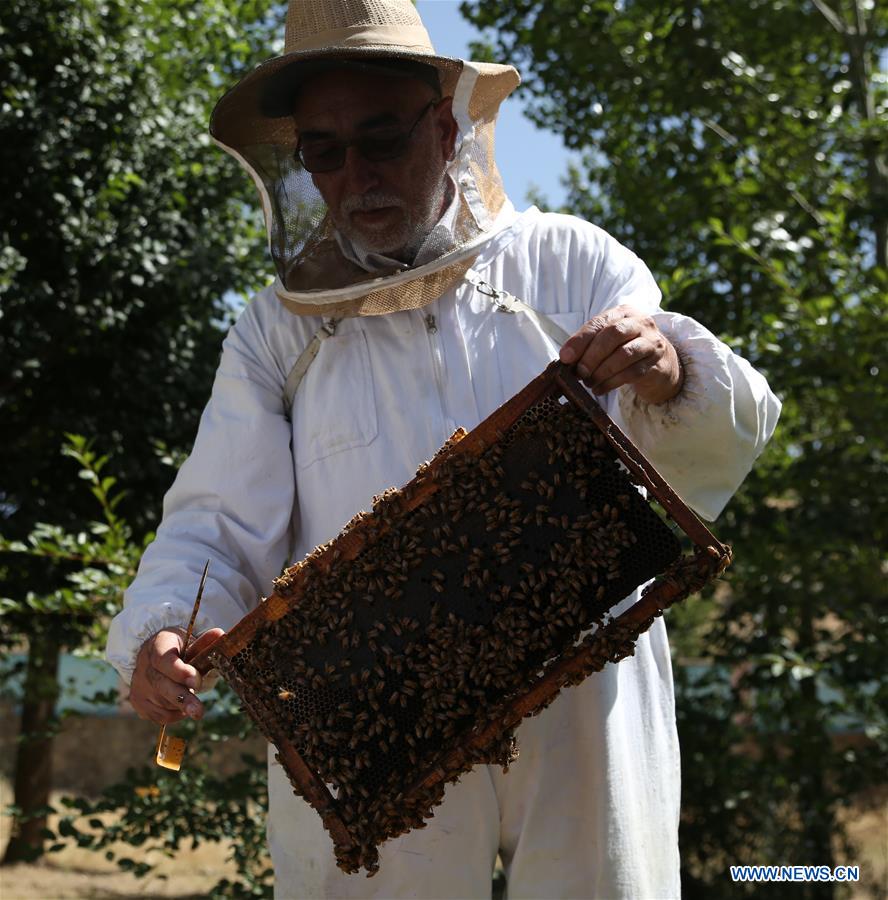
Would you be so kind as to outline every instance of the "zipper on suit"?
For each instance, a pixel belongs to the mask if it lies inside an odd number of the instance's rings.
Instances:
[[[443,350],[435,314],[429,313],[424,316],[424,322],[428,336],[433,366],[434,375],[438,393],[443,424],[446,433],[445,438],[450,436],[455,429],[455,427],[447,413],[446,396],[444,382],[444,367]]]

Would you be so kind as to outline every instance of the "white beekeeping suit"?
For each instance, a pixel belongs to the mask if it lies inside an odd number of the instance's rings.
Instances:
[[[504,196],[493,158],[493,128],[499,104],[518,82],[514,69],[436,57],[411,3],[352,0],[338,4],[290,3],[286,55],[263,65],[224,97],[214,114],[213,134],[247,169],[260,186],[278,278],[251,302],[227,336],[214,386],[192,453],[165,499],[163,520],[110,631],[108,657],[128,680],[141,644],[160,629],[188,622],[195,584],[208,556],[212,561],[198,627],[232,628],[270,589],[281,568],[334,536],[351,516],[387,487],[406,483],[458,426],[471,429],[540,372],[559,352],[547,322],[572,333],[593,316],[622,303],[650,313],[681,356],[686,376],[681,393],[666,404],[646,405],[626,386],[601,398],[606,409],[691,507],[712,520],[739,485],[774,429],[780,406],[762,377],[696,321],[659,310],[659,291],[643,262],[601,230],[574,217],[516,210]],[[293,794],[281,767],[270,765],[269,839],[279,897],[475,897],[486,892],[497,853],[505,860],[512,897],[678,897],[679,762],[669,650],[661,619],[639,640],[635,655],[565,692],[541,715],[519,726],[520,757],[508,774],[482,765],[451,787],[429,826],[382,845],[380,873],[370,880],[337,871],[330,842],[315,811]],[[334,230],[319,195],[292,155],[298,138],[292,119],[278,113],[289,65],[342,58],[428,62],[438,70],[444,95],[452,95],[460,136],[447,174],[454,191],[444,215],[411,266],[363,256]],[[543,317],[498,309],[481,281],[514,294]],[[294,395],[285,401],[287,380],[297,363],[304,368]]]

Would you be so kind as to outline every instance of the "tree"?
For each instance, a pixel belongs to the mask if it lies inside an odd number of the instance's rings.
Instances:
[[[212,890],[212,896],[271,896],[271,873],[265,850],[264,812],[267,807],[265,762],[243,753],[239,770],[223,775],[215,772],[210,752],[218,741],[247,737],[253,725],[241,712],[237,698],[223,686],[207,701],[208,715],[200,724],[188,721],[175,729],[192,739],[185,766],[178,774],[147,765],[131,766],[122,782],[108,787],[97,801],[78,796],[62,798],[65,811],[54,834],[47,826],[49,790],[52,785],[48,748],[58,724],[55,711],[58,689],[55,666],[45,666],[44,645],[60,639],[59,621],[68,623],[61,640],[84,653],[100,651],[105,643],[107,622],[119,610],[122,591],[132,579],[149,535],[137,543],[128,524],[115,512],[124,494],[115,490],[116,478],[104,474],[108,457],[98,456],[85,439],[71,434],[62,452],[79,464],[81,474],[103,514],[83,532],[72,533],[54,525],[39,524],[25,542],[9,541],[0,536],[0,550],[69,565],[66,583],[59,589],[29,594],[23,599],[0,598],[0,634],[9,639],[11,623],[29,616],[29,656],[25,686],[25,702],[16,769],[16,797],[42,798],[43,806],[16,809],[16,826],[5,856],[9,862],[32,857],[49,840],[51,852],[71,842],[115,860],[122,869],[141,877],[154,870],[152,856],[174,854],[186,843],[230,841],[238,878],[221,880]],[[119,845],[139,849],[139,860],[120,852]],[[25,762],[33,755],[42,762],[36,767]]]
[[[0,119],[0,213],[3,253],[0,258],[2,427],[0,466],[5,531],[25,535],[38,519],[82,521],[85,500],[57,466],[57,452],[67,430],[89,434],[105,447],[121,449],[121,474],[132,492],[128,513],[135,527],[152,527],[157,518],[159,492],[169,483],[169,471],[153,451],[152,440],[160,437],[178,448],[190,443],[219,354],[220,328],[231,317],[223,295],[256,286],[264,260],[260,228],[253,209],[254,191],[236,163],[212,145],[207,132],[209,110],[226,85],[268,52],[270,25],[261,22],[270,3],[167,0],[134,4],[115,0],[95,0],[74,4],[59,0],[11,0],[0,8],[0,74],[4,88]]]
[[[121,510],[138,535],[154,524],[171,471],[158,447],[168,444],[174,451],[189,445],[210,385],[230,307],[225,295],[256,286],[264,258],[252,187],[235,162],[212,146],[206,131],[210,108],[225,86],[269,53],[273,27],[270,0],[147,0],[136,4],[119,0],[10,0],[0,5],[0,382],[0,526],[9,539],[24,538],[43,520],[77,532],[92,515],[68,470],[58,465],[58,449],[66,432],[87,433],[115,454],[115,465],[131,491]],[[30,728],[45,734],[53,705],[54,668],[61,648],[76,646],[84,635],[61,611],[35,618],[24,599],[62,589],[70,568],[63,559],[3,558],[5,591],[19,605],[6,610],[0,642],[26,642],[30,650],[25,702]],[[48,778],[48,744],[44,740],[19,759],[16,804],[26,812],[42,807]],[[6,854],[9,861],[26,846],[18,841]]]
[[[9,645],[27,638],[29,651],[24,675],[21,726],[16,758],[14,786],[16,823],[3,862],[14,862],[36,856],[43,846],[52,780],[51,747],[59,722],[55,712],[59,695],[58,672],[59,649],[65,647],[95,651],[103,645],[108,621],[119,610],[121,593],[134,575],[144,546],[133,541],[130,528],[115,512],[123,494],[111,494],[117,479],[102,474],[108,458],[98,456],[83,437],[70,435],[63,452],[80,464],[80,476],[87,481],[102,513],[102,520],[91,522],[86,530],[72,534],[55,525],[38,524],[25,541],[9,541],[0,534],[0,551],[24,555],[41,562],[55,563],[68,569],[63,586],[28,592],[23,598],[0,597],[0,638]],[[20,632],[22,622],[27,622],[27,632]],[[3,673],[8,678],[14,669]]]
[[[778,434],[717,529],[737,553],[727,591],[701,637],[714,666],[706,680],[686,686],[679,712],[686,770],[683,835],[687,895],[745,893],[726,879],[727,862],[832,862],[840,805],[851,793],[883,781],[888,707],[880,648],[888,637],[883,566],[886,521],[886,461],[884,431],[874,424],[888,418],[880,352],[886,334],[888,190],[888,83],[879,68],[888,35],[888,9],[860,0],[777,2],[618,0],[487,0],[461,6],[475,25],[496,30],[482,53],[517,64],[535,122],[559,132],[583,162],[570,173],[567,209],[604,226],[636,251],[652,268],[672,309],[696,316],[764,371],[785,401]],[[834,739],[837,727],[866,732],[869,742],[850,749]],[[831,884],[801,888],[805,896],[832,896]]]

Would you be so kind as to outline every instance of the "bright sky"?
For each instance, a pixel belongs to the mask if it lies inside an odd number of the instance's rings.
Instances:
[[[527,205],[526,196],[530,185],[536,186],[553,206],[564,202],[565,192],[560,180],[566,173],[570,156],[558,137],[549,132],[540,130],[523,115],[523,101],[512,96],[504,102],[497,125],[496,141],[497,161],[509,196],[519,209]],[[437,52],[442,55],[467,58],[469,41],[478,39],[480,32],[462,18],[459,11],[459,0],[418,0],[417,8],[425,24]]]

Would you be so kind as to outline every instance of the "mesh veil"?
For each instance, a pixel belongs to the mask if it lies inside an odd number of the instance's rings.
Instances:
[[[483,243],[491,237],[494,221],[506,199],[494,156],[494,126],[501,102],[519,83],[518,73],[510,67],[433,57],[442,81],[442,96],[453,96],[453,114],[459,128],[455,153],[446,170],[457,190],[458,204],[454,232],[436,248],[424,247],[423,265],[370,273],[342,255],[327,208],[309,173],[302,168],[295,156],[297,134],[293,119],[257,117],[262,87],[275,65],[279,71],[287,56],[262,65],[221,100],[214,113],[210,131],[217,143],[239,160],[251,175],[261,195],[270,249],[276,272],[276,292],[286,307],[296,314],[348,316],[382,314],[421,307],[435,300],[465,273]],[[364,50],[358,58],[395,56],[390,48],[376,55]],[[349,54],[338,51],[335,58],[347,58]]]

